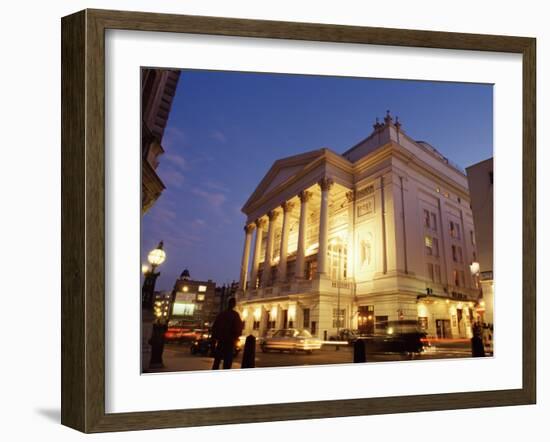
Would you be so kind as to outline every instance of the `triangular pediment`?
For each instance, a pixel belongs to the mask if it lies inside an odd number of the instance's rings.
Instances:
[[[326,154],[327,149],[320,149],[280,159],[275,161],[260,183],[245,204],[242,209],[246,214],[247,208],[251,206],[254,202],[259,200],[281,187],[290,180],[291,180]]]

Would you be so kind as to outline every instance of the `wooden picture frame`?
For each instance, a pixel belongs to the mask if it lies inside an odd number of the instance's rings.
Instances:
[[[98,432],[331,417],[530,404],[536,401],[536,97],[536,42],[533,38],[332,25],[98,10],[84,10],[62,19],[62,404],[61,419],[63,424],[84,432]],[[523,386],[519,389],[275,404],[109,414],[105,412],[105,174],[105,29],[152,31],[315,41],[516,53],[522,55],[523,77],[523,303],[522,322],[523,344]]]

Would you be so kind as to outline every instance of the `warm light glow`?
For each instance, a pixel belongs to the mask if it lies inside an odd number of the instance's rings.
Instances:
[[[391,335],[391,333],[392,335],[394,331],[392,327],[390,327],[387,329],[387,333]]]
[[[242,312],[243,321],[244,320],[246,320],[248,316],[248,309],[244,309]]]
[[[183,302],[177,302],[173,305],[172,314],[178,316],[193,316],[195,308],[195,306],[193,303]]]
[[[260,307],[256,307],[254,311],[254,317],[255,321],[259,321],[261,317],[261,309]]]
[[[188,292],[189,289],[188,286],[184,286],[183,288],[183,292]]]
[[[424,317],[428,316],[428,312],[427,307],[425,304],[421,303],[419,304],[418,305],[418,316],[420,317]]]
[[[159,248],[156,248],[149,253],[147,258],[150,264],[154,266],[158,266],[162,264],[165,261],[166,257],[165,251]]]
[[[150,269],[149,265],[145,264],[142,264],[141,270],[143,274],[147,274],[150,270]]]
[[[481,300],[483,301],[480,301],[480,305],[481,307],[485,307],[485,301]]]
[[[316,251],[318,250],[319,244],[320,243],[315,243],[311,245],[306,249],[305,255],[308,256],[312,254]]]
[[[207,286],[203,285],[199,285],[198,287],[198,291],[201,292],[206,292],[207,290]]]
[[[197,297],[197,301],[204,301],[205,299],[205,295],[203,294],[198,294]]]
[[[277,315],[277,307],[275,306],[274,305],[271,309],[270,314],[272,322],[273,321],[276,319]]]
[[[470,270],[472,275],[474,275],[478,274],[480,270],[480,266],[478,262],[472,262],[470,266]]]
[[[290,305],[288,308],[288,315],[289,321],[294,321],[296,316],[296,306],[294,305]]]
[[[448,300],[447,298],[446,303],[449,304],[450,302],[449,298]]]

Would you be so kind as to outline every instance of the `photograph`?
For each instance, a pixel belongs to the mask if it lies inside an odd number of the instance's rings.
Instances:
[[[493,196],[493,84],[275,73],[141,67],[141,91],[141,191],[140,268],[141,301],[141,368],[142,374],[225,369],[287,367],[361,363],[427,363],[435,359],[494,357]]]

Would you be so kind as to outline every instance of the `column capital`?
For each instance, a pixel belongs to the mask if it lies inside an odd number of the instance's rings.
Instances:
[[[312,192],[304,190],[300,192],[298,196],[299,196],[301,203],[305,203],[309,201],[310,200],[312,196]]]
[[[255,228],[255,223],[249,223],[244,226],[244,230],[246,234],[248,234],[252,233]]]
[[[272,210],[267,213],[267,214],[269,221],[272,222],[276,220],[279,214],[279,212],[275,210]]]
[[[334,182],[331,178],[327,177],[323,177],[318,181],[318,185],[319,185],[322,191],[328,191],[333,186]]]
[[[286,201],[281,204],[281,207],[284,213],[291,211],[295,206],[295,204],[294,202]]]
[[[254,223],[258,229],[262,229],[265,225],[266,224],[266,220],[262,218],[257,218]]]

